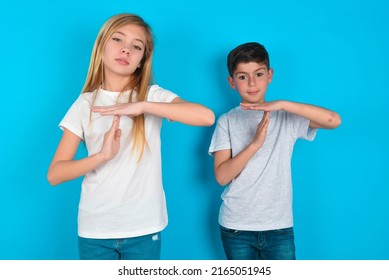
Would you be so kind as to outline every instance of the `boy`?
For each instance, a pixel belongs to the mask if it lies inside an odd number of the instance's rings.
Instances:
[[[219,215],[219,221],[223,246],[228,259],[295,259],[295,251],[293,227],[291,169],[290,164],[295,141],[300,138],[312,141],[318,128],[336,128],[341,124],[340,116],[335,112],[316,106],[286,101],[265,102],[265,96],[268,84],[272,82],[273,70],[270,66],[268,54],[264,46],[258,43],[246,43],[235,48],[228,55],[227,64],[229,73],[228,82],[233,89],[237,90],[242,100],[241,104],[220,117],[216,126],[208,152],[214,156],[214,171],[217,182],[223,186],[229,184],[222,195],[222,203]]]

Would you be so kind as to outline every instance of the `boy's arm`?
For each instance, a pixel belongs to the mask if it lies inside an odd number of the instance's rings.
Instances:
[[[265,141],[267,133],[267,129],[270,121],[269,116],[269,112],[265,112],[262,119],[257,128],[257,131],[255,136],[251,143],[239,153],[236,156],[232,157],[231,149],[225,150],[219,150],[214,153],[214,170],[215,176],[217,181],[220,185],[225,186],[241,173],[249,161],[254,155],[263,145]]]
[[[103,107],[96,106],[92,107],[92,111],[100,113],[102,115],[127,115],[131,117],[137,116],[146,113],[151,114],[174,121],[196,126],[212,126],[215,120],[215,115],[209,108],[197,103],[188,102],[178,97],[176,97],[171,103],[155,102],[150,102],[146,101],[140,102],[118,104],[110,106],[101,106]]]
[[[262,104],[255,105],[249,104],[241,104],[241,108],[248,110],[256,110],[271,111],[284,110],[306,118],[310,120],[310,128],[321,128],[332,129],[337,127],[341,124],[341,119],[338,113],[335,112],[322,107],[306,104],[294,102],[286,101],[274,101],[272,102],[266,102]]]
[[[222,186],[224,186],[231,182],[234,178],[238,176],[258,149],[251,145],[247,146],[247,147],[234,157],[231,157],[231,150],[219,150],[214,153],[214,171],[217,182]]]
[[[341,119],[338,113],[335,112],[322,107],[307,104],[285,101],[284,102],[283,108],[287,111],[306,118],[310,120],[310,128],[321,128],[332,129],[337,127],[341,124]]]

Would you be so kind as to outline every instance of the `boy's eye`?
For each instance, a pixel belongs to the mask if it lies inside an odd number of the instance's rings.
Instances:
[[[259,77],[263,76],[263,73],[257,73],[256,75]]]
[[[244,80],[248,77],[244,75],[241,75],[237,77],[239,78],[238,79],[240,80]]]

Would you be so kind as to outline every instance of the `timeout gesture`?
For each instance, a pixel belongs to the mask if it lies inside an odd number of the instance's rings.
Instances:
[[[94,106],[92,107],[92,111],[96,113],[99,113],[104,116],[107,115],[126,115],[130,117],[131,118],[135,117],[144,113],[143,104],[145,102],[136,102],[132,103],[121,103],[113,105],[107,106]]]
[[[256,110],[269,112],[274,111],[283,110],[282,103],[284,102],[280,101],[274,101],[270,102],[264,102],[259,104],[243,103],[240,104],[241,108],[245,110]]]
[[[262,119],[259,124],[258,124],[256,133],[252,143],[256,145],[258,149],[262,147],[266,139],[268,126],[270,122],[269,112],[272,111],[282,110],[281,103],[281,101],[276,101],[272,102],[265,102],[260,104],[242,103],[240,104],[242,109],[245,110],[255,110],[264,111],[264,113]]]
[[[101,149],[100,153],[105,161],[106,161],[110,160],[116,156],[120,148],[120,139],[122,131],[119,127],[120,120],[120,116],[116,115],[115,115],[113,119],[111,128],[104,134],[104,138],[103,145]]]
[[[263,145],[266,139],[268,126],[270,121],[269,114],[268,110],[267,112],[266,110],[263,115],[262,119],[259,124],[258,124],[256,133],[252,142],[259,150]]]

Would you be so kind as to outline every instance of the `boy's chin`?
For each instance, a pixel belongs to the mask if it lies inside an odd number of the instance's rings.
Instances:
[[[242,98],[241,103],[247,104],[251,104],[255,105],[256,104],[260,104],[264,102],[262,100],[252,99],[253,100],[247,99],[243,99]]]

